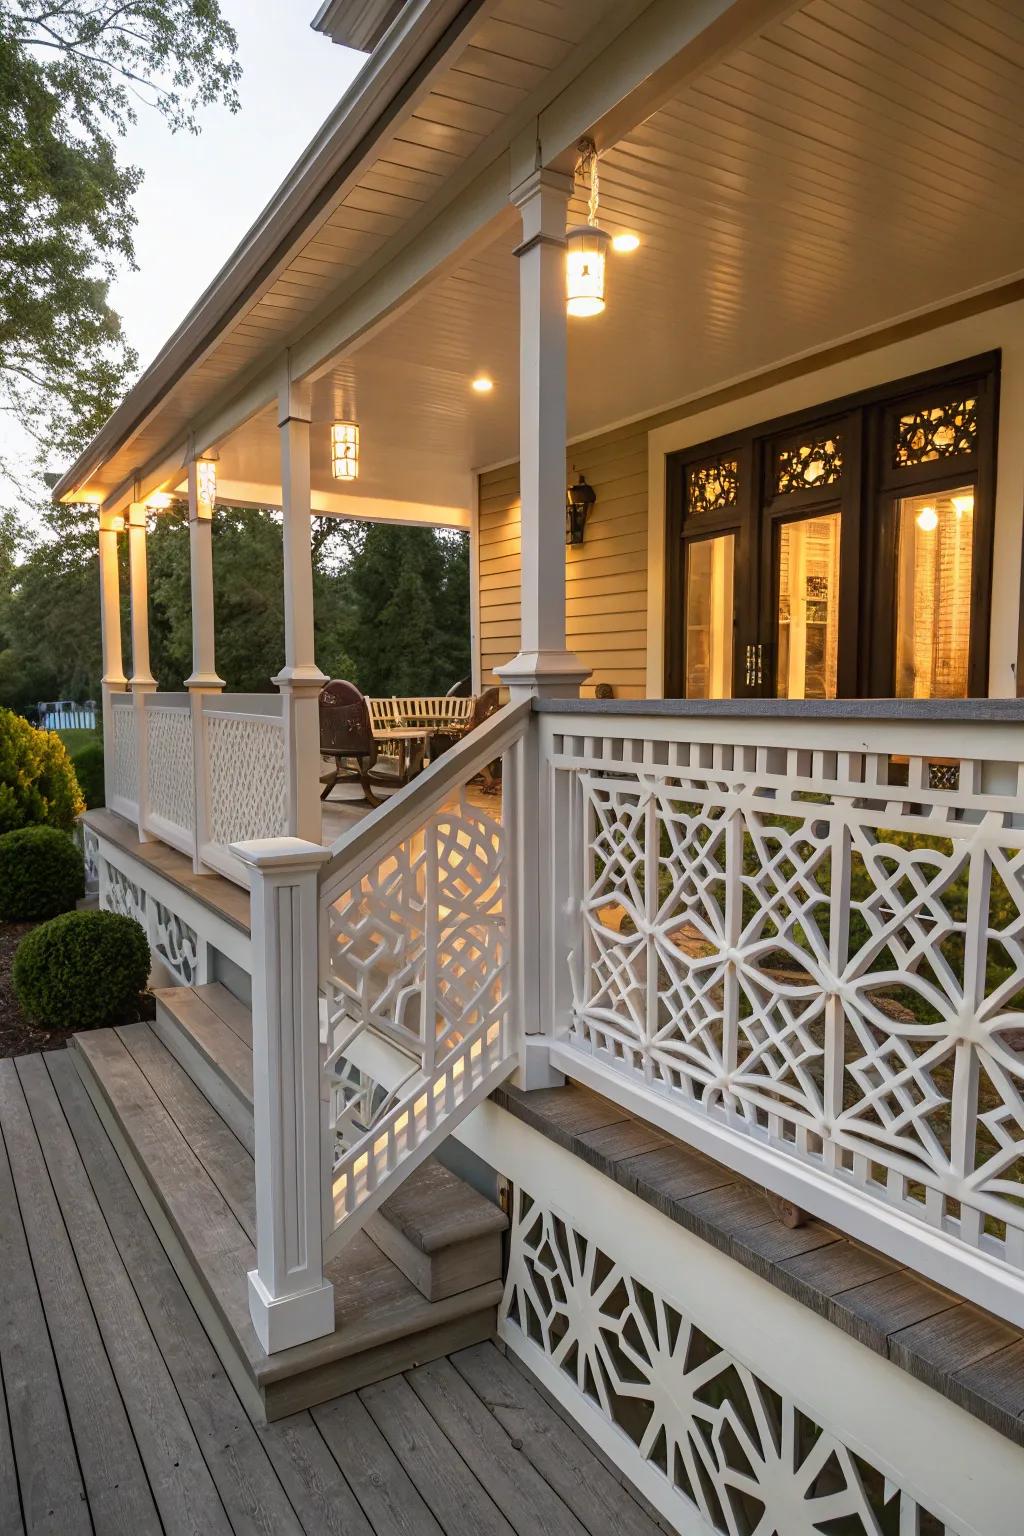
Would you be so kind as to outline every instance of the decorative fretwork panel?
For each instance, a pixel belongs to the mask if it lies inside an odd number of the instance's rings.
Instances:
[[[703,464],[691,466],[687,471],[687,514],[693,516],[703,513],[728,511],[737,505],[739,492],[739,464],[737,458],[725,457]]]
[[[960,395],[940,405],[917,408],[899,416],[896,425],[894,451],[894,463],[897,469],[972,454],[976,451],[979,426],[978,399],[970,395]]]
[[[283,726],[280,718],[210,711],[204,716],[209,774],[209,839],[214,844],[227,845],[236,841],[285,835],[287,831],[287,799]]]
[[[181,918],[157,900],[150,898],[149,908],[152,926],[151,943],[154,950],[181,985],[190,986],[197,984],[199,977],[199,938],[197,932]]]
[[[146,710],[149,793],[148,811],[152,814],[190,834],[194,831],[194,774],[192,720],[190,708],[151,707]]]
[[[630,1472],[630,1455],[659,1474],[679,1503],[680,1529],[692,1530],[694,1515],[723,1536],[793,1536],[827,1532],[842,1536],[881,1536],[906,1532],[921,1536],[959,1536],[954,1528],[923,1508],[912,1495],[829,1431],[831,1384],[823,1377],[821,1405],[798,1404],[780,1386],[764,1379],[696,1324],[685,1303],[685,1277],[673,1276],[668,1288],[646,1282],[637,1276],[625,1233],[621,1252],[607,1253],[587,1234],[585,1223],[519,1188],[515,1191],[509,1267],[501,1313],[503,1333],[518,1330],[566,1377],[570,1395],[602,1415],[623,1436],[623,1471]]]
[[[126,703],[118,703],[116,695],[112,708],[113,762],[113,793],[121,801],[132,806],[137,805],[138,773],[138,748],[136,720],[134,702],[130,695],[125,695]]]
[[[146,911],[147,899],[146,892],[108,861],[104,861],[105,880],[101,888],[103,908],[135,919],[145,928],[147,924],[147,915]]]
[[[332,896],[326,912],[328,974],[325,987],[327,1049],[324,1063],[330,1160],[333,1164],[334,1223],[337,1227],[440,1123],[509,1061],[508,850],[502,820],[471,803],[465,789],[428,815],[421,827],[369,867],[355,884]],[[360,1065],[362,1051],[375,1035],[385,1036],[409,1054],[407,1080],[385,1092]]]
[[[843,463],[842,441],[839,434],[817,437],[779,449],[775,455],[774,490],[777,495],[785,495],[798,491],[820,488],[838,483],[842,475]]]
[[[569,867],[584,871],[570,961],[574,995],[569,1045],[675,1102],[682,1114],[709,1117],[734,1135],[781,1150],[802,1163],[1014,1267],[1024,1269],[1024,772],[1019,763],[943,762],[937,776],[929,759],[778,747],[556,738],[555,766],[569,772],[574,835],[580,846]]]

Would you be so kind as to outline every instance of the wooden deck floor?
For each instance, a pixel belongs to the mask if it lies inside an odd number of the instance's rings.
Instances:
[[[488,1343],[263,1428],[254,1426],[239,1402],[113,1150],[67,1052],[0,1062],[0,1531],[3,1536],[150,1536],[603,1536],[656,1536],[658,1526],[514,1366]]]

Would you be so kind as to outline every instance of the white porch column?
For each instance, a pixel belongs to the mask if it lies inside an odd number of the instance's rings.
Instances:
[[[137,741],[137,796],[139,841],[150,839],[145,827],[148,810],[148,734],[146,726],[145,696],[156,691],[157,684],[150,671],[147,548],[147,506],[141,502],[132,502],[129,509],[128,525],[132,660],[131,690],[134,698]]]
[[[253,1081],[257,1268],[248,1275],[250,1315],[263,1348],[270,1353],[328,1334],[335,1328],[333,1286],[323,1276],[322,1189],[318,991],[318,870],[329,850],[291,837],[233,844],[233,851],[251,870]]]
[[[125,524],[122,514],[112,514],[100,509],[98,527],[102,663],[101,689],[104,753],[105,803],[109,805],[114,793],[115,750],[111,694],[125,692],[127,683],[123,668],[120,604],[120,586],[117,539]]]
[[[520,483],[521,505],[521,652],[497,672],[514,696],[537,694],[574,697],[589,671],[565,645],[566,368],[565,232],[572,177],[549,170],[536,171],[514,191],[511,198],[522,214],[523,240],[518,248],[520,288]]]
[[[192,456],[188,463],[191,606],[193,669],[186,683],[191,705],[194,783],[194,836],[193,865],[197,873],[204,869],[200,851],[209,840],[209,782],[203,710],[203,696],[222,692],[225,683],[217,674],[215,664],[215,622],[213,574],[212,523],[215,507],[200,482],[199,460]]]
[[[285,728],[288,819],[288,833],[316,844],[321,837],[319,726],[318,696],[327,679],[315,664],[310,481],[310,386],[293,383],[286,369],[279,392],[279,414],[284,565],[285,668],[272,680],[282,693]]]

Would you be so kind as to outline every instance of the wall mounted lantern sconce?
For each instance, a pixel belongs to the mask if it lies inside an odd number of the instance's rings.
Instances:
[[[566,545],[579,545],[583,543],[587,518],[590,510],[597,500],[596,492],[581,473],[577,482],[567,487],[566,510]]]

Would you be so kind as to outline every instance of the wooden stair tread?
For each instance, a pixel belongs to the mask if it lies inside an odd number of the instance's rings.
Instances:
[[[250,1009],[236,997],[221,983],[206,983],[190,989],[237,1037],[250,1053],[252,1049],[252,1018]]]
[[[97,1092],[127,1147],[155,1203],[159,1207],[256,1387],[262,1389],[407,1339],[411,1358],[418,1358],[414,1340],[460,1320],[493,1313],[502,1292],[498,1279],[439,1302],[429,1302],[364,1233],[357,1233],[325,1270],[335,1287],[336,1329],[331,1335],[267,1357],[256,1337],[248,1312],[247,1274],[256,1264],[251,1232],[237,1192],[254,1175],[251,1155],[227,1129],[197,1088],[190,1095],[181,1079],[186,1076],[147,1024],[100,1030],[74,1036],[74,1054],[84,1066],[83,1076],[94,1100]]]
[[[253,1089],[251,1032],[247,1043],[242,1039],[234,1026],[226,1022],[221,1013],[210,1006],[208,999],[210,988],[175,987],[155,990],[158,1009],[170,1014],[179,1028],[242,1101],[247,1102],[251,1110]],[[225,989],[216,986],[215,992],[224,993]]]
[[[504,1231],[508,1226],[507,1218],[501,1210],[434,1158],[427,1158],[382,1205],[380,1212],[409,1241],[424,1254],[431,1254],[453,1244]]]

